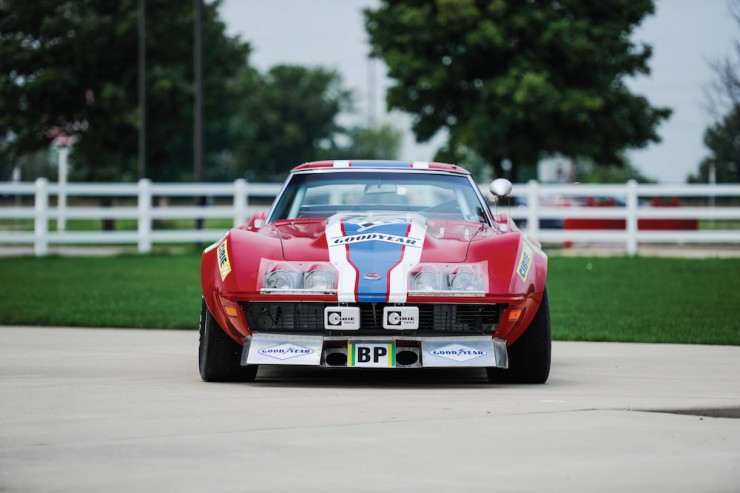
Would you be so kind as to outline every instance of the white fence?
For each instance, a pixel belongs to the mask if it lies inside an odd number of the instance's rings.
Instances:
[[[241,179],[232,183],[214,184],[156,184],[144,179],[136,183],[97,184],[56,184],[40,179],[33,183],[1,183],[0,189],[0,245],[33,245],[35,254],[41,256],[48,254],[49,245],[76,244],[136,244],[139,252],[150,252],[154,243],[211,242],[223,236],[223,229],[154,229],[154,220],[183,219],[231,219],[234,226],[243,225],[256,210],[268,208],[264,204],[278,193],[281,185],[268,183],[249,183]],[[623,244],[628,255],[637,254],[639,243],[707,243],[740,244],[740,185],[641,185],[632,181],[620,185],[544,184],[531,181],[526,184],[515,185],[513,195],[526,205],[511,206],[511,216],[516,220],[525,220],[528,234],[544,243],[577,242]],[[134,219],[138,227],[131,231],[66,231],[66,221],[80,219]],[[639,226],[641,220],[687,220],[722,221],[724,229],[697,229],[651,230]],[[68,197],[83,198],[111,198],[126,199],[134,205],[110,207],[68,206]],[[231,204],[198,206],[155,204],[154,198],[187,198],[189,203],[195,203],[197,197],[208,197],[210,201],[225,201]],[[645,200],[679,197],[694,202],[691,206],[673,207],[654,207],[644,204]],[[597,225],[611,222],[608,229],[569,229],[567,221],[590,218]],[[616,205],[595,207],[578,205],[586,197],[610,197]],[[13,220],[33,221],[33,229],[15,231],[11,228]],[[565,228],[541,228],[541,220],[565,221]],[[49,229],[51,220],[56,220],[56,230]],[[264,205],[256,206],[253,201],[257,197]],[[487,185],[480,188],[487,194]],[[34,205],[28,205],[31,195]],[[614,224],[623,225],[613,230]]]

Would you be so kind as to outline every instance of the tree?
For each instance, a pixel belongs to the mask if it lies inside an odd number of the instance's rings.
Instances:
[[[0,134],[9,137],[0,154],[14,161],[20,156],[47,147],[52,138],[61,132],[78,134],[80,138],[74,149],[73,178],[100,181],[131,180],[137,176],[138,86],[137,81],[138,0],[64,0],[50,1],[1,0],[0,5]],[[147,119],[147,175],[154,180],[173,180],[192,177],[193,25],[192,3],[175,0],[147,1]],[[227,78],[245,65],[249,49],[247,44],[224,34],[225,26],[218,18],[216,2],[204,8],[205,82],[207,98],[204,105],[206,156],[218,155],[225,144],[221,139],[233,105],[225,89]]]
[[[716,121],[707,128],[704,135],[704,142],[711,154],[700,162],[698,173],[687,178],[688,183],[740,183],[740,41],[736,41],[733,55],[712,61],[710,65],[714,73],[714,79],[706,93],[710,113],[714,115]],[[730,0],[727,4],[731,14],[740,28],[740,0]]]
[[[721,121],[709,127],[706,131],[704,137],[704,142],[711,154],[700,163],[698,173],[688,177],[688,183],[706,183],[714,181],[716,183],[740,183],[740,105],[737,105],[732,112]]]
[[[350,107],[351,95],[341,87],[341,79],[336,72],[320,68],[281,65],[272,68],[264,75],[251,68],[245,68],[233,83],[236,99],[242,105],[232,121],[232,128],[234,143],[231,167],[251,180],[270,181],[281,181],[295,165],[322,158],[326,150],[337,148],[335,140],[342,129],[336,120],[341,111]]]
[[[599,166],[590,161],[582,160],[576,163],[576,181],[583,183],[616,183],[623,184],[630,180],[634,180],[639,183],[657,183],[654,179],[646,177],[625,158],[625,164],[621,166]]]
[[[736,40],[734,44],[734,53],[728,56],[710,61],[710,67],[714,74],[714,79],[707,89],[706,94],[709,112],[714,115],[716,119],[720,120],[734,111],[740,104],[740,40]],[[740,29],[740,0],[728,0],[727,5],[731,16]]]
[[[378,126],[355,126],[346,131],[348,142],[345,146],[339,146],[326,152],[327,156],[336,159],[369,159],[388,160],[399,159],[403,135],[401,131],[389,124],[383,124]]]
[[[669,109],[652,107],[645,98],[631,93],[624,83],[626,77],[647,73],[651,47],[630,42],[630,34],[645,16],[654,12],[653,0],[544,0],[521,2],[498,0],[382,0],[379,8],[365,10],[367,28],[375,55],[384,58],[394,83],[387,95],[389,107],[414,114],[413,129],[418,139],[425,142],[441,130],[449,132],[448,148],[471,148],[493,166],[496,176],[504,176],[503,162],[512,162],[510,178],[516,179],[521,166],[534,166],[541,157],[558,153],[576,158],[589,158],[601,164],[619,165],[624,148],[641,147],[659,140],[655,129],[670,113]]]

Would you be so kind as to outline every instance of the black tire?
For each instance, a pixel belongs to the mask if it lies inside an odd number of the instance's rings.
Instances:
[[[549,376],[551,361],[551,328],[549,304],[547,289],[545,289],[542,301],[535,316],[530,325],[515,343],[508,348],[509,364],[509,369],[487,368],[489,383],[515,383],[544,384]]]
[[[258,365],[240,366],[241,355],[243,347],[231,339],[218,324],[213,317],[204,300],[203,299],[201,310],[199,329],[200,336],[199,351],[199,369],[201,377],[204,381],[215,382],[254,381],[258,369]]]

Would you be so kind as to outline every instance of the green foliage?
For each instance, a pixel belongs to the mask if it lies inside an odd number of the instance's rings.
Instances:
[[[503,161],[512,162],[510,177],[516,180],[519,168],[534,165],[540,158],[558,153],[576,158],[589,158],[601,164],[621,165],[621,151],[629,147],[640,147],[659,140],[655,127],[671,113],[668,109],[652,107],[645,98],[630,93],[624,81],[629,76],[648,73],[649,46],[632,44],[629,36],[644,17],[654,11],[652,0],[573,0],[518,2],[499,0],[413,0],[382,0],[378,8],[365,10],[366,26],[375,54],[387,62],[390,78],[395,81],[387,96],[389,107],[414,114],[413,128],[417,138],[424,142],[441,130],[449,132],[449,148],[468,147],[494,166],[496,175],[504,175]]]
[[[605,166],[599,166],[590,161],[581,161],[577,162],[576,166],[577,172],[576,181],[582,183],[624,183],[630,180],[634,180],[640,183],[656,183],[656,181],[643,175],[625,158],[622,166],[609,165]]]
[[[721,121],[711,126],[705,131],[704,142],[711,154],[700,163],[698,173],[687,178],[689,183],[709,183],[712,167],[714,170],[716,183],[740,183],[740,104],[734,110]]]
[[[454,164],[458,164],[471,173],[476,183],[488,183],[493,179],[493,175],[491,167],[483,158],[472,149],[468,147],[459,145],[452,147],[449,143],[438,150],[434,157],[434,161]]]
[[[348,144],[328,151],[333,159],[369,159],[390,160],[399,159],[403,135],[401,131],[388,124],[365,127],[359,126],[351,128],[347,131]]]
[[[735,41],[733,54],[722,59],[713,61],[710,65],[714,74],[714,79],[707,91],[710,110],[717,120],[705,130],[704,142],[711,154],[700,163],[697,175],[690,175],[686,181],[690,183],[740,183],[740,113],[740,41]],[[727,4],[730,12],[738,28],[740,28],[740,0],[728,0]]]
[[[232,167],[251,180],[268,181],[282,181],[294,165],[322,158],[323,150],[336,148],[335,137],[341,130],[335,119],[341,111],[350,107],[351,97],[349,92],[341,88],[341,79],[337,73],[326,69],[284,65],[273,67],[264,75],[251,68],[244,68],[234,82],[232,88],[238,101],[242,101],[243,105],[235,115],[232,124],[234,140]]]
[[[14,136],[2,153],[15,157],[45,148],[53,137],[62,130],[79,130],[85,121],[99,142],[116,141],[115,150],[136,149],[135,106],[131,107],[128,100],[136,94],[136,0],[109,2],[92,0],[85,2],[40,0],[36,2],[5,0],[0,5],[0,134]],[[105,153],[93,175],[99,179],[112,179],[118,168],[129,169],[133,166],[126,152]],[[79,160],[84,161],[86,155],[97,153],[100,149],[91,142],[78,147]],[[134,70],[126,70],[132,62]]]
[[[72,0],[27,2],[23,0],[0,0],[0,174],[8,177],[13,166],[22,165],[24,178],[51,174],[38,159],[56,136],[72,134],[79,138],[71,155],[70,180],[90,181],[128,181],[138,178],[139,95],[138,90],[138,0]],[[400,134],[389,127],[344,129],[337,121],[340,112],[351,110],[351,93],[342,88],[338,73],[321,68],[277,66],[262,74],[248,65],[249,45],[236,37],[228,37],[218,13],[219,2],[205,2],[203,14],[204,180],[224,181],[243,176],[251,180],[282,180],[293,166],[311,160],[343,157],[395,157],[400,147]],[[146,1],[146,118],[146,176],[156,181],[193,180],[194,18],[193,3],[176,0]]]
[[[134,0],[35,1],[3,0],[0,4],[0,134],[10,137],[0,153],[14,161],[18,157],[47,147],[52,138],[61,133],[77,134],[80,138],[74,149],[72,179],[100,181],[130,180],[137,176],[138,132],[138,2]],[[154,180],[192,179],[193,63],[193,4],[176,0],[147,1],[147,175]],[[224,129],[233,105],[225,90],[226,78],[245,64],[249,49],[247,44],[224,35],[225,26],[217,16],[218,2],[204,7],[204,85],[207,96],[204,103],[206,155],[211,158],[222,153]]]

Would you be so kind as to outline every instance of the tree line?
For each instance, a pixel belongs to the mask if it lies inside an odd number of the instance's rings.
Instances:
[[[12,168],[35,155],[44,160],[50,143],[75,141],[70,179],[85,181],[130,181],[138,178],[138,142],[139,112],[138,72],[139,0],[35,0],[0,0],[0,174],[6,180]],[[369,158],[398,155],[402,135],[392,127],[349,127],[338,124],[339,113],[352,111],[352,92],[343,88],[338,73],[320,67],[276,66],[262,73],[249,64],[251,46],[237,36],[229,36],[219,13],[219,2],[203,4],[203,105],[204,179],[211,182],[241,177],[259,181],[281,180],[291,167],[306,161],[352,155],[356,151]],[[193,180],[194,16],[193,3],[176,0],[150,0],[146,3],[146,177],[156,181]]]
[[[671,112],[630,91],[625,82],[628,77],[649,73],[650,46],[633,42],[631,34],[644,18],[654,13],[654,0],[540,0],[525,2],[501,0],[381,0],[363,13],[373,55],[385,61],[392,84],[387,96],[388,108],[412,114],[414,136],[423,142],[442,132],[448,139],[435,158],[518,180],[530,178],[539,159],[560,154],[605,169],[632,172],[624,151],[660,141],[657,129]],[[68,135],[75,136],[72,179],[91,181],[133,180],[137,178],[138,87],[137,80],[138,0],[0,0],[0,172],[6,176],[10,167],[48,148],[49,143]],[[242,176],[252,180],[280,180],[294,164],[317,159],[366,158],[396,158],[400,149],[401,133],[392,127],[348,127],[338,124],[338,115],[352,111],[353,96],[336,72],[319,67],[277,66],[263,72],[250,65],[250,43],[227,33],[216,2],[203,4],[204,85],[204,179],[218,182]],[[147,136],[146,176],[157,181],[193,180],[193,4],[176,0],[148,0],[147,7],[146,57]],[[729,120],[719,122],[710,139],[723,139],[722,131],[734,132]]]

